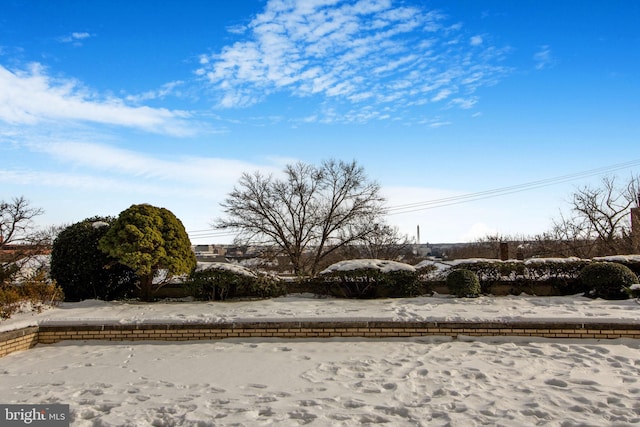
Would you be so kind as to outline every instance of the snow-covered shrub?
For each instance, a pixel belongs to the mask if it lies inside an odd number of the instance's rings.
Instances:
[[[247,297],[270,298],[287,294],[287,288],[285,282],[280,279],[277,275],[265,272],[256,272],[256,277],[245,286],[237,289],[236,297]]]
[[[590,261],[574,257],[568,257],[566,258],[535,258],[527,259],[524,263],[528,277],[534,280],[545,280],[550,277],[557,277],[578,276],[580,272]]]
[[[594,298],[613,299],[625,299],[630,296],[623,290],[638,282],[638,277],[627,267],[621,264],[610,262],[595,262],[586,266],[580,273],[580,279],[587,290],[587,295]]]
[[[523,282],[524,266],[522,262],[514,260],[508,261],[504,261],[497,259],[474,258],[470,259],[465,259],[448,261],[454,270],[464,269],[475,273],[479,281],[479,285],[482,293],[491,293],[492,285],[508,283],[512,287],[520,288]]]
[[[225,300],[230,298],[251,297],[267,298],[281,295],[286,293],[286,288],[277,276],[264,273],[257,273],[237,264],[221,263],[200,263],[187,282],[187,287],[194,298],[205,300]]]
[[[470,258],[472,259],[464,259],[449,261],[449,264],[455,269],[463,269],[474,272],[482,282],[493,282],[501,280],[505,280],[512,276],[516,269],[515,263],[509,262],[504,262],[498,259]]]
[[[31,310],[40,311],[46,306],[52,306],[57,304],[64,299],[64,294],[61,288],[56,285],[55,281],[51,281],[43,270],[17,284],[11,284],[5,283],[0,286],[0,319],[7,319],[14,313],[21,310],[24,307],[30,307]]]
[[[593,258],[593,261],[600,262],[614,262],[623,265],[627,267],[640,277],[640,254],[633,254],[629,255],[618,255],[602,257],[597,257]]]
[[[438,280],[442,280],[446,279],[446,273],[451,269],[451,265],[444,262],[430,259],[428,259],[420,262],[414,266],[416,270],[421,281]]]
[[[10,317],[15,312],[20,309],[20,305],[21,297],[15,289],[7,287],[6,288],[0,287],[0,319],[6,319]]]
[[[415,295],[419,292],[418,274],[415,268],[407,264],[394,261],[373,259],[359,259],[343,261],[333,264],[319,274],[319,281],[330,295],[351,298],[402,297]]]
[[[475,297],[480,295],[481,291],[478,275],[472,271],[465,269],[455,269],[448,274],[446,282],[450,294],[459,297]]]
[[[583,268],[590,263],[590,261],[574,257],[566,258],[534,258],[524,261],[525,269],[525,279],[531,282],[542,283],[548,284],[552,286],[556,294],[563,295],[574,295],[585,290],[579,279],[579,275]]]
[[[222,263],[207,263],[199,265],[197,269],[192,273],[187,283],[187,285],[193,297],[204,300],[223,300],[234,297],[238,287],[245,285],[257,276],[247,268],[232,264]]]
[[[640,283],[636,283],[624,288],[625,292],[632,298],[640,299]]]
[[[64,291],[57,285],[55,281],[51,281],[44,271],[40,271],[23,282],[17,288],[23,300],[30,302],[33,310],[37,311],[41,311],[44,306],[53,306],[64,300]]]

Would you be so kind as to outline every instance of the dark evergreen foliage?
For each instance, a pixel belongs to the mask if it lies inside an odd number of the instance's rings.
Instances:
[[[107,255],[98,248],[98,242],[107,232],[114,220],[113,218],[95,216],[71,225],[62,231],[54,241],[51,256],[51,276],[63,290],[67,301],[77,301],[87,299],[115,300],[131,296],[135,290],[136,276],[132,269],[121,264],[115,259]]]
[[[263,273],[252,273],[247,270],[247,274],[243,274],[222,268],[213,267],[202,270],[194,271],[187,282],[187,286],[192,296],[197,299],[204,300],[225,300],[233,298],[268,298],[280,296],[286,294],[286,287],[282,281],[276,276]]]
[[[477,274],[471,271],[464,269],[457,269],[450,272],[447,277],[446,282],[448,288],[451,295],[454,295],[458,297],[476,297],[480,295],[481,291],[480,282]]]
[[[600,298],[613,300],[622,299],[627,299],[630,295],[624,290],[633,284],[638,283],[638,277],[627,267],[621,264],[610,262],[595,262],[586,266],[580,273],[580,279],[587,290],[586,295],[595,298]]]

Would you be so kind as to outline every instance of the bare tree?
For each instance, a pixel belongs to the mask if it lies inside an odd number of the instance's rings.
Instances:
[[[561,213],[559,219],[552,221],[552,229],[536,237],[536,242],[539,248],[539,255],[557,257],[568,257],[591,258],[597,251],[598,242],[593,236],[592,226],[586,221],[576,215],[567,216]]]
[[[349,244],[360,240],[372,233],[382,214],[382,204],[385,200],[379,195],[380,185],[368,180],[362,167],[358,166],[355,161],[349,163],[340,161],[330,160],[322,162],[320,166],[298,163],[286,166],[283,179],[277,179],[272,176],[265,176],[257,172],[253,174],[243,174],[238,184],[221,205],[227,217],[216,221],[215,226],[219,229],[233,230],[238,233],[237,241],[247,244],[260,244],[276,246],[288,257],[296,275],[309,273],[315,275],[321,263],[328,255]]]
[[[40,236],[35,230],[33,222],[33,218],[43,213],[42,209],[32,207],[24,197],[17,197],[8,202],[0,199],[0,286],[10,282],[18,271],[16,261],[34,253],[34,246],[37,242],[36,237]]]
[[[34,227],[33,218],[44,213],[42,209],[30,206],[29,201],[22,196],[14,198],[11,202],[0,201],[0,249],[7,245],[22,243],[32,243],[32,239]]]
[[[571,216],[561,215],[560,220],[554,222],[551,232],[546,233],[547,239],[561,242],[560,252],[566,256],[576,256],[586,258],[597,256],[617,254],[631,250],[631,231],[630,212],[632,207],[638,204],[638,186],[639,180],[638,176],[633,176],[626,184],[619,185],[614,177],[604,177],[600,186],[596,187],[586,186],[577,190],[571,197]]]
[[[406,235],[401,235],[397,227],[390,226],[386,224],[381,223],[374,225],[372,232],[365,236],[362,240],[361,246],[365,254],[368,258],[381,259],[396,260],[411,253],[411,243],[409,239]]]

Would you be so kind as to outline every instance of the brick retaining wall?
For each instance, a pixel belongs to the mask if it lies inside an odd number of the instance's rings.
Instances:
[[[33,347],[38,343],[39,330],[38,326],[35,326],[7,332],[0,332],[0,358],[8,354],[18,351],[27,350]]]
[[[409,322],[375,321],[335,322],[325,321],[289,322],[272,322],[208,324],[151,324],[129,325],[114,324],[96,325],[71,325],[67,326],[51,325],[40,325],[39,343],[53,343],[63,340],[89,340],[94,339],[117,340],[168,340],[172,341],[193,340],[206,340],[230,338],[324,338],[347,337],[382,338],[431,336],[437,335],[455,337],[459,335],[476,336],[523,336],[553,338],[586,338],[591,339],[640,338],[640,325],[627,324],[593,323],[586,324],[573,322],[561,323],[527,322]]]
[[[382,321],[284,321],[280,322],[246,322],[224,323],[182,324],[104,324],[94,325],[45,323],[37,327],[31,327],[15,331],[0,333],[0,357],[13,352],[28,349],[39,343],[50,344],[66,340],[167,341],[215,340],[229,338],[329,338],[342,337],[391,338],[433,336],[447,336],[456,338],[461,335],[483,337],[510,336],[574,339],[605,339],[628,338],[640,339],[640,324],[614,323],[540,322],[404,322]]]

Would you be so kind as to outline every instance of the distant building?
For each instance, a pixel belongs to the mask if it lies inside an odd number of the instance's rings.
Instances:
[[[197,256],[225,256],[227,252],[227,245],[194,245],[192,248],[196,255]]]
[[[0,262],[11,262],[28,256],[41,255],[49,255],[51,252],[51,247],[47,245],[12,244],[0,245]]]

